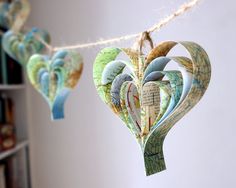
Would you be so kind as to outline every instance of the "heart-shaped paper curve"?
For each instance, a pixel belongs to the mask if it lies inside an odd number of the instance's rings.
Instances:
[[[39,37],[47,43],[51,42],[50,41],[50,37],[48,32],[37,28],[33,28],[31,31],[24,33],[18,33],[20,32],[15,33],[14,31],[10,30],[5,33],[4,34],[2,40],[2,45],[7,54],[18,62],[22,65],[25,66],[27,63],[29,59],[33,54],[40,53],[46,49],[45,45],[41,41],[36,38]]]
[[[9,30],[7,29],[13,28],[17,30],[18,31],[23,25],[26,21],[28,17],[30,10],[30,6],[28,0],[15,0],[10,3],[5,1],[1,2],[0,3],[0,28],[4,30]]]
[[[64,118],[64,104],[69,93],[77,84],[81,75],[83,67],[83,63],[82,58],[78,52],[66,50],[62,50],[55,53],[51,58],[45,55],[36,54],[31,57],[27,65],[27,69],[28,77],[31,83],[35,89],[41,93],[48,103],[50,107],[53,120],[60,119]]]
[[[103,49],[97,56],[94,65],[93,75],[95,85],[100,96],[105,103],[109,105],[112,110],[120,117],[135,136],[141,147],[143,152],[146,170],[146,175],[150,175],[166,169],[164,160],[163,149],[163,142],[168,132],[178,120],[182,118],[202,97],[206,90],[210,80],[211,71],[210,62],[204,49],[197,44],[192,42],[178,42],[168,41],[162,43],[153,49],[146,57],[131,49],[109,48]],[[180,56],[175,56],[167,57],[167,53],[178,44],[182,45],[188,52],[191,58]],[[180,66],[180,70],[165,70],[166,65],[171,62],[175,62]],[[130,60],[126,61],[115,58],[122,52],[127,55]]]

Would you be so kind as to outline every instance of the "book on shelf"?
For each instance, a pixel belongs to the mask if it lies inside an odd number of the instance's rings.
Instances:
[[[19,166],[18,161],[16,156],[11,156],[13,157],[8,158],[6,162],[6,187],[9,188],[19,188],[19,184],[18,180],[19,181],[18,177],[19,177],[18,173],[19,169],[18,170]]]
[[[1,55],[0,62],[0,84],[22,84],[23,82],[22,66],[8,55],[5,52],[1,44],[2,42],[2,36],[0,36],[0,57]]]
[[[1,164],[3,165],[0,164],[0,188],[6,188],[6,182],[5,169],[5,165]]]
[[[0,97],[0,152],[3,151],[7,151],[5,150],[12,149],[16,144],[16,138],[14,122],[14,117],[13,113],[14,109],[14,105],[12,99],[8,97],[4,94],[1,94]]]
[[[0,166],[2,166],[2,174],[4,181],[5,188],[20,188],[20,183],[19,168],[19,162],[16,155],[14,155],[12,156],[7,158],[2,161],[1,160]],[[1,179],[1,171],[0,173],[0,181]],[[0,188],[1,188],[1,180],[0,182]]]

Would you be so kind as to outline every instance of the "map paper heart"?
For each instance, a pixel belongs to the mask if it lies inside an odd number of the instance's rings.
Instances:
[[[48,32],[35,28],[34,27],[31,31],[24,33],[18,33],[20,32],[15,33],[14,31],[10,30],[5,33],[4,34],[2,40],[2,45],[7,54],[18,62],[22,65],[26,65],[29,59],[33,54],[40,53],[46,49],[45,45],[39,40],[37,40],[36,36],[40,37],[43,40],[48,43],[50,42],[50,37]]]
[[[131,49],[109,48],[103,49],[97,56],[94,65],[93,73],[95,86],[101,98],[123,121],[135,136],[142,149],[145,163],[146,175],[151,175],[166,169],[163,152],[163,142],[168,132],[178,120],[180,120],[201,98],[205,92],[210,81],[211,69],[208,57],[204,49],[197,44],[192,42],[177,42],[170,41],[162,43],[153,49],[147,56],[142,55],[138,52]],[[189,52],[190,58],[182,56],[166,56],[178,44],[182,46]],[[167,64],[172,64],[178,66],[177,70],[167,70]],[[123,54],[129,59],[127,61],[119,56]]]
[[[81,75],[83,67],[82,58],[76,51],[61,50],[57,52],[50,58],[49,56],[36,54],[31,57],[27,65],[27,71],[29,79],[34,88],[41,93],[48,103],[50,107],[52,115],[53,120],[64,118],[64,105],[65,101],[70,92],[77,84]]]
[[[23,25],[26,21],[28,17],[30,10],[30,6],[28,0],[15,0],[10,3],[6,1],[1,1],[0,4],[0,28],[4,30],[13,29],[14,31],[18,31]]]

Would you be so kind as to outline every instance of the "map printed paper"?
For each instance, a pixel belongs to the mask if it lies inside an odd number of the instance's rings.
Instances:
[[[194,42],[180,42],[168,41],[162,43],[156,47],[146,56],[139,53],[131,49],[109,48],[103,49],[97,56],[94,65],[93,75],[95,85],[99,94],[102,99],[123,121],[135,136],[142,149],[143,153],[146,171],[146,175],[151,175],[166,169],[163,152],[163,143],[166,136],[175,123],[179,120],[189,111],[193,108],[201,98],[205,92],[210,81],[211,69],[209,60],[207,55],[203,48]],[[168,56],[168,54],[177,44],[181,45],[186,49],[190,56],[190,58],[182,56]],[[167,70],[166,65],[175,63],[179,66],[178,70]],[[125,54],[128,60],[124,60],[117,57],[121,54]]]
[[[51,57],[46,55],[42,55],[36,54],[31,57],[27,65],[27,69],[28,77],[31,83],[36,90],[45,98],[48,103],[50,107],[53,120],[60,119],[64,118],[64,104],[70,92],[77,84],[81,75],[83,67],[83,63],[82,58],[76,51],[62,50],[57,52]]]

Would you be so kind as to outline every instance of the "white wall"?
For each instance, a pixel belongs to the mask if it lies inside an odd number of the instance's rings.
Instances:
[[[149,177],[145,177],[142,155],[134,138],[120,120],[105,106],[96,93],[92,78],[92,71],[93,61],[99,48],[80,50],[84,57],[85,67],[82,78],[77,87],[71,94],[65,106],[66,120],[51,123],[48,106],[41,96],[31,88],[31,137],[33,188],[119,188],[123,187],[132,188],[152,188],[156,187],[167,188],[207,188],[211,187],[218,188],[236,188],[235,172],[236,166],[236,113],[235,109],[236,103],[235,97],[236,65],[234,61],[236,37],[236,2],[232,0],[219,1],[213,0],[204,0],[199,7],[166,26],[159,34],[155,34],[156,41],[171,40],[189,40],[197,42],[203,46],[209,54],[212,64],[212,79],[208,90],[201,102],[176,125],[166,138],[164,151],[168,170]],[[49,30],[53,39],[53,44],[61,45],[92,41],[102,38],[108,38],[141,31],[150,26],[183,2],[183,0],[67,0],[31,0],[32,10],[29,25],[41,27]],[[119,46],[130,46],[133,41],[115,45]]]

